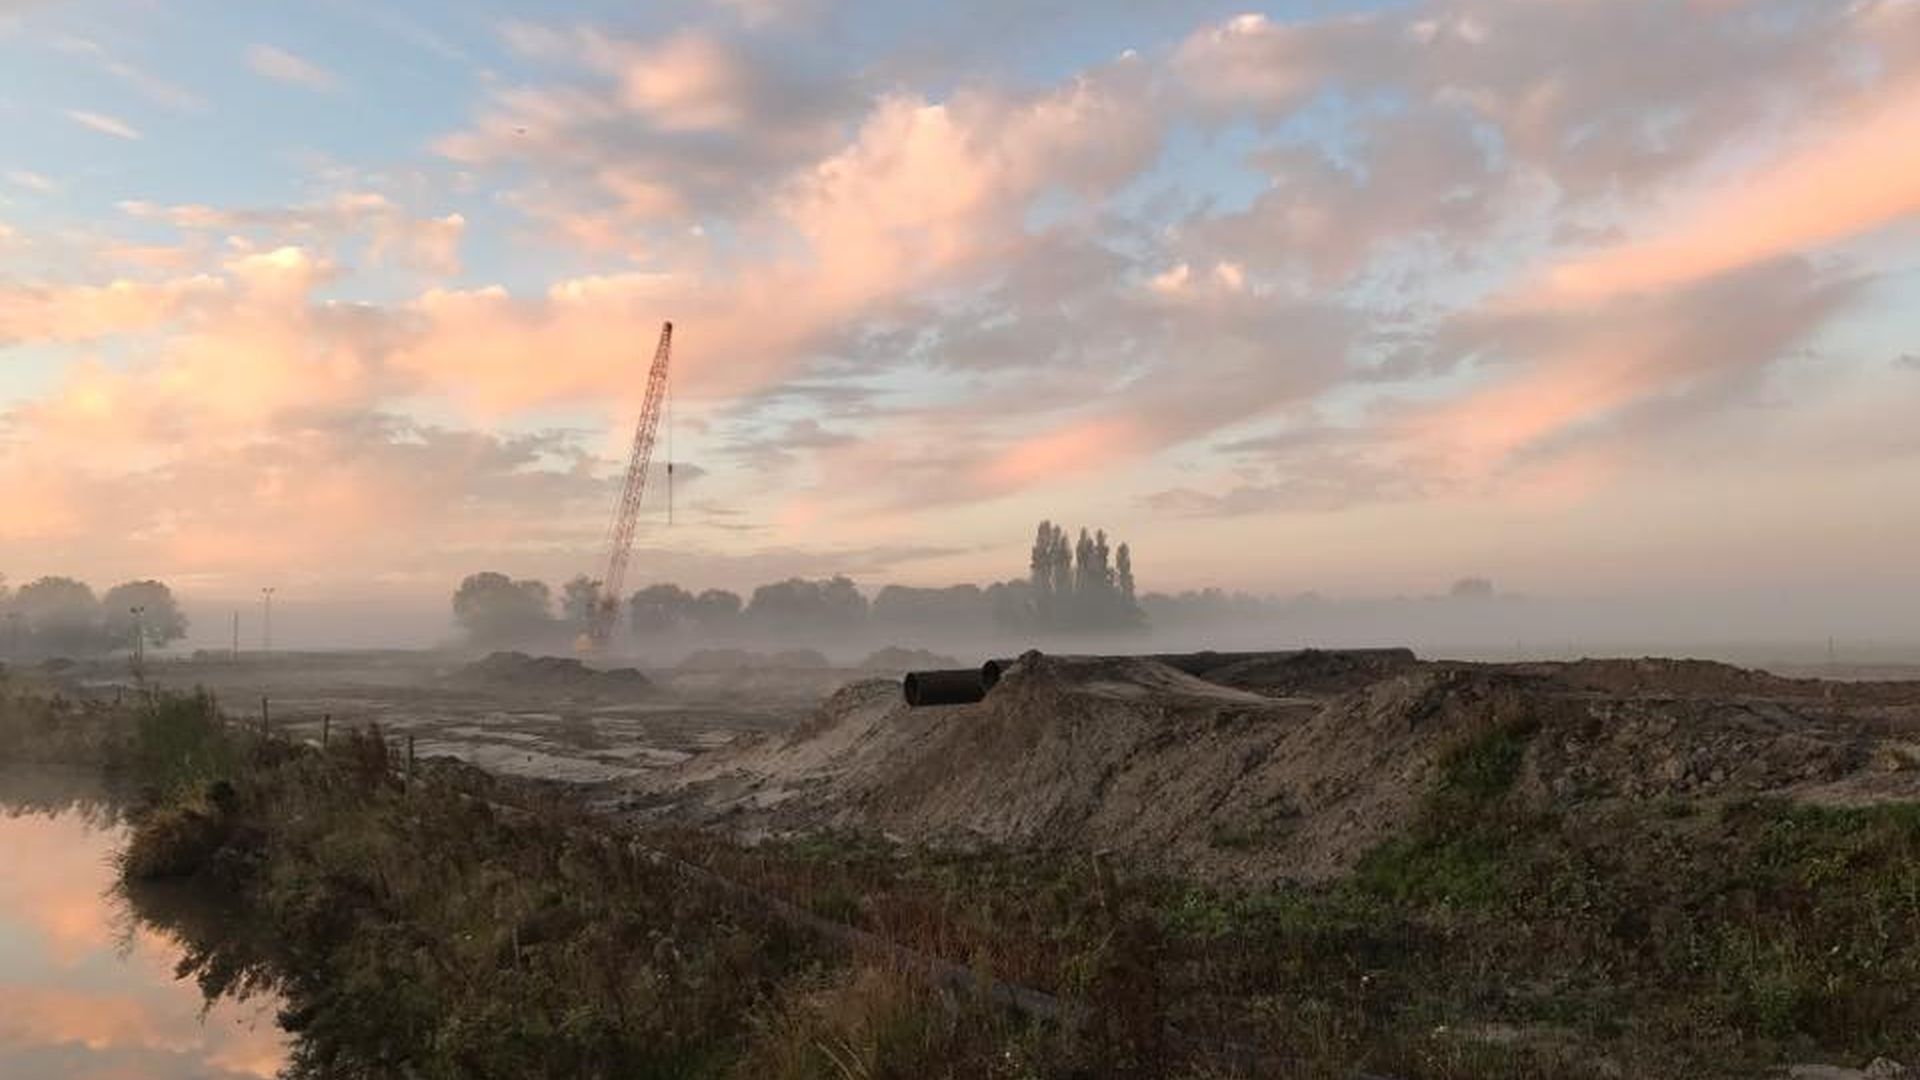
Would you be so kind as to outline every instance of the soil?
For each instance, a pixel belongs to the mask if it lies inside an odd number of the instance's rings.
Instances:
[[[376,724],[392,738],[414,736],[420,758],[450,757],[508,776],[574,786],[590,797],[603,787],[621,790],[635,778],[662,770],[743,735],[788,730],[834,689],[861,673],[829,669],[798,680],[779,672],[710,673],[631,669],[595,670],[574,659],[501,654],[483,657],[441,652],[356,652],[243,654],[237,661],[219,652],[149,663],[148,684],[173,690],[210,689],[230,714],[257,718],[265,697],[272,726],[318,741],[325,723],[334,733]],[[131,692],[125,661],[80,664],[66,674],[69,684],[95,695]]]
[[[1624,800],[1712,800],[1766,796],[1845,805],[1920,799],[1920,682],[1833,682],[1784,678],[1703,661],[1639,660],[1482,665],[1306,653],[1235,664],[1198,678],[1146,659],[1025,657],[980,704],[908,710],[894,681],[868,680],[843,688],[789,732],[741,742],[633,780],[624,807],[639,820],[721,825],[747,836],[831,828],[880,832],[911,842],[1105,849],[1140,865],[1222,881],[1320,880],[1350,871],[1360,856],[1407,827],[1436,780],[1445,753],[1499,729],[1525,733],[1519,790],[1539,809],[1588,814]]]

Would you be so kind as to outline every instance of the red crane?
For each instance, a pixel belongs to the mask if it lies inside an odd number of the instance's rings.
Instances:
[[[621,495],[608,529],[606,569],[589,619],[586,646],[594,652],[603,652],[610,641],[618,614],[639,511],[645,489],[655,437],[660,421],[668,384],[673,323],[664,322],[648,378],[643,406],[635,431]],[[672,465],[668,462],[669,484]]]

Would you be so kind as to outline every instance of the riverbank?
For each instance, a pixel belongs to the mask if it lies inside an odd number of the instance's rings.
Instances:
[[[208,993],[271,985],[284,997],[298,1075],[930,1077],[1758,1077],[1791,1060],[1851,1065],[1920,1058],[1920,813],[1911,804],[1823,808],[1764,798],[1652,799],[1573,817],[1541,809],[1516,787],[1534,730],[1497,725],[1448,746],[1409,826],[1365,854],[1351,873],[1314,884],[1235,887],[1132,873],[1080,850],[928,850],[840,832],[743,847],[707,831],[619,830],[568,799],[444,762],[407,777],[377,733],[337,732],[324,750],[226,725],[208,699],[165,698],[135,707],[19,708],[12,698],[0,744],[93,748],[148,794],[123,864],[129,879],[200,882],[235,898],[248,917],[202,926],[173,922]],[[1259,845],[1260,837],[1221,834],[1220,845]]]

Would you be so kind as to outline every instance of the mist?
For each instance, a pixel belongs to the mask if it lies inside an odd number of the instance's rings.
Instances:
[[[1874,591],[1710,592],[1599,596],[1500,593],[1489,595],[1453,595],[1445,588],[1415,596],[1303,595],[1273,598],[1223,591],[1216,605],[1168,604],[1159,593],[1142,597],[1149,618],[1143,631],[1115,634],[1022,633],[981,625],[867,623],[851,632],[829,635],[806,631],[758,629],[726,634],[681,633],[638,640],[624,624],[613,645],[618,656],[649,666],[672,666],[698,650],[731,648],[765,653],[813,648],[835,664],[852,664],[882,647],[924,649],[970,663],[1031,648],[1060,653],[1115,653],[1317,647],[1406,646],[1429,658],[1505,660],[1616,656],[1684,656],[1757,666],[1825,664],[1830,658],[1849,665],[1920,662],[1920,596],[1897,588]],[[422,597],[328,599],[285,592],[275,596],[273,642],[276,649],[474,649],[441,600]],[[232,646],[232,614],[240,613],[240,648],[247,652],[261,647],[261,601],[198,600],[189,593],[181,598],[191,630],[171,651],[226,650]],[[520,637],[494,644],[535,652],[571,653],[577,628],[557,628],[555,633]],[[885,586],[861,588],[869,600]]]

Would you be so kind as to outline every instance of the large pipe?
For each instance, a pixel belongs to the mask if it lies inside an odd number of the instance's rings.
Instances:
[[[980,670],[963,669],[934,671],[910,672],[903,679],[903,690],[906,702],[911,707],[954,705],[976,703],[984,698],[987,688],[983,683]]]

